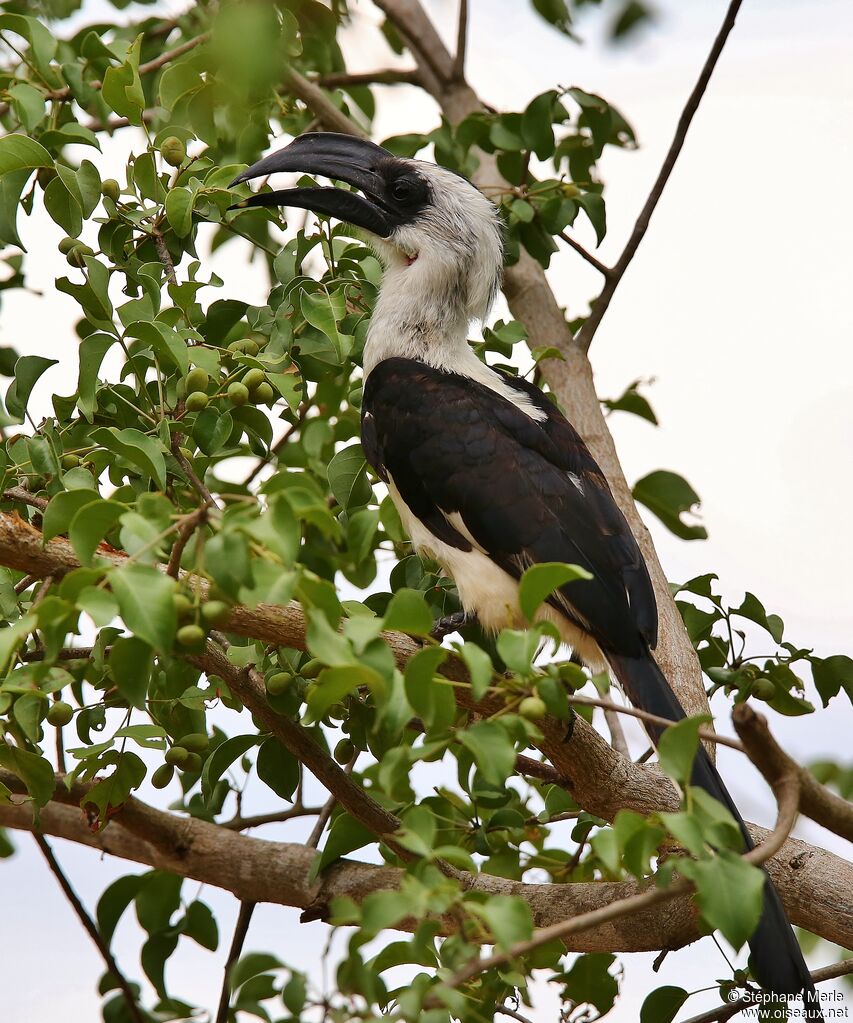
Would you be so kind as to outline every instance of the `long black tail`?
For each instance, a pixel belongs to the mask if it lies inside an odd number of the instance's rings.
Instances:
[[[801,950],[777,891],[770,878],[766,875],[763,911],[757,928],[749,942],[753,969],[758,980],[765,989],[781,995],[802,995],[810,1020],[822,1020],[815,989]],[[654,715],[676,721],[685,718],[685,712],[653,658],[649,655],[638,658],[608,655],[611,666],[626,695],[636,707]],[[742,817],[701,743],[693,765],[692,784],[703,789],[726,806],[739,824],[743,836],[745,850],[754,847]],[[647,729],[656,743],[664,729],[649,725]]]

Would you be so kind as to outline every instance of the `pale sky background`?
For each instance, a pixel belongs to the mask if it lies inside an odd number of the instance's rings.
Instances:
[[[747,0],[647,235],[595,338],[592,355],[600,395],[614,398],[636,377],[657,378],[648,395],[660,418],[660,429],[620,413],[609,420],[630,481],[660,467],[684,473],[700,494],[709,541],[685,545],[649,519],[663,564],[672,581],[715,570],[733,603],[748,587],[787,622],[786,638],[824,654],[851,653],[853,550],[847,532],[853,493],[849,466],[853,425],[853,315],[850,310],[853,128],[853,7],[842,0]],[[473,0],[469,77],[483,97],[498,108],[522,110],[531,97],[559,83],[601,93],[623,111],[638,132],[639,153],[608,152],[602,164],[607,190],[609,233],[599,253],[609,263],[616,258],[662,160],[677,118],[723,15],[725,3],[659,1],[660,22],[628,48],[604,48],[594,14],[580,25],[588,43],[577,47],[541,23],[520,0]],[[4,1018],[12,1023],[58,1018],[86,1023],[101,1018],[95,984],[103,966],[26,835],[14,835],[20,854],[0,864],[3,907],[0,929],[6,975],[18,981],[4,990]],[[30,255],[28,280],[43,296],[16,292],[3,294],[0,343],[62,359],[36,389],[35,409],[47,414],[50,393],[77,375],[71,300],[53,291],[53,280],[68,270],[56,247],[62,231],[38,214],[20,226]],[[660,982],[698,989],[724,973],[724,962],[708,939],[668,958],[655,979],[648,955],[625,956],[624,993],[608,1021],[635,1023],[643,996]],[[237,905],[231,895],[208,888],[202,893],[220,921],[220,950],[213,955],[184,940],[168,966],[174,992],[214,1008]],[[269,950],[315,976],[328,931],[322,924],[299,925],[295,911],[265,905],[255,912],[245,950]],[[828,757],[850,760],[851,706],[837,698],[828,711],[794,721],[770,714],[775,733],[802,762]],[[54,848],[90,910],[110,879],[139,869],[57,841]],[[376,138],[399,131],[429,130],[436,121],[431,103],[409,89],[380,91]],[[774,809],[763,784],[734,753],[721,750],[720,765],[745,816],[769,825]],[[549,275],[562,305],[581,312],[599,284],[597,275],[569,251],[555,258]],[[262,301],[268,283],[233,244],[208,262],[225,280],[225,293]],[[113,950],[128,977],[139,979],[140,930],[128,913],[118,928]],[[88,150],[104,177],[117,176],[136,139],[126,131],[100,157]],[[387,64],[364,29],[347,40],[353,70]],[[804,821],[796,834],[849,857],[847,843]],[[539,1023],[557,1019],[556,1002],[543,987],[529,1018]],[[448,39],[452,37],[456,0],[428,3]],[[309,830],[296,822],[255,832],[260,837],[299,841]],[[685,1019],[715,1002],[715,995],[696,995],[680,1013]],[[100,20],[106,5],[92,0],[76,24]],[[813,966],[831,961],[827,948],[817,949]],[[167,15],[181,9],[171,1],[156,9]],[[361,0],[365,19],[377,20],[368,2]],[[591,247],[592,233],[579,229],[578,238]],[[199,885],[185,882],[188,901]]]

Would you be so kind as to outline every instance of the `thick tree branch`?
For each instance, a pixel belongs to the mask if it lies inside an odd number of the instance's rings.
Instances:
[[[799,803],[802,812],[818,823],[849,841],[853,841],[853,805],[818,782],[812,773],[798,764],[779,746],[769,729],[767,719],[745,703],[736,706],[732,713],[733,723],[748,756],[771,786],[775,788],[783,778],[791,774],[797,778],[800,790]]]
[[[662,166],[622,253],[608,276],[604,289],[593,304],[590,314],[577,336],[576,342],[584,351],[588,349],[615,292],[634,256],[648,228],[652,216],[683,147],[690,125],[703,97],[713,72],[735,22],[742,0],[731,0],[721,27],[695,85],[680,116],[673,139]]]
[[[231,891],[240,901],[265,902],[305,909],[327,904],[336,897],[348,897],[359,903],[371,892],[398,888],[405,873],[399,868],[345,861],[330,867],[317,879],[310,877],[315,852],[300,844],[272,842],[239,834],[219,825],[158,810],[131,796],[102,832],[93,835],[79,806],[87,787],[76,783],[69,791],[59,777],[53,801],[40,810],[41,832]],[[837,943],[845,943],[853,929],[853,866],[829,852],[791,839],[767,865],[794,923]],[[649,905],[637,915],[609,917],[599,925],[564,936],[567,949],[575,951],[645,951],[680,947],[700,936],[690,898],[681,897],[664,906]],[[583,882],[567,885],[529,884],[484,874],[473,877],[470,890],[493,894],[521,895],[530,905],[537,928],[547,927],[644,893],[644,886],[635,882]],[[0,825],[30,832],[34,827],[30,804],[0,806]],[[16,793],[24,792],[21,782],[8,771],[0,770],[0,780]],[[442,933],[451,933],[457,925],[453,919],[442,920]],[[757,842],[768,833],[752,829]],[[405,921],[400,929],[411,930],[415,921]]]

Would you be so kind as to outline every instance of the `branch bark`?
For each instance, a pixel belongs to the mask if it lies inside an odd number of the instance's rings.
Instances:
[[[40,831],[109,854],[226,889],[242,901],[265,902],[304,909],[326,905],[335,897],[348,897],[359,903],[371,892],[398,888],[405,873],[399,868],[342,860],[313,880],[310,873],[316,852],[300,844],[273,842],[243,835],[218,825],[161,811],[131,796],[102,832],[93,835],[78,805],[87,787],[76,783],[69,791],[59,777],[53,800],[40,810]],[[794,923],[837,943],[845,944],[853,930],[853,865],[828,852],[790,838],[767,866]],[[691,899],[682,895],[663,906],[649,905],[637,915],[608,918],[592,927],[564,937],[569,951],[644,951],[681,947],[700,936]],[[537,928],[550,926],[644,893],[644,887],[636,882],[583,882],[563,885],[530,884],[484,874],[473,877],[470,890],[493,894],[519,895],[529,902]],[[0,826],[32,832],[34,828],[30,805],[0,805]],[[16,793],[23,793],[22,783],[8,771],[0,770],[0,780]],[[452,933],[457,923],[452,918],[442,919],[442,933]],[[754,837],[758,843],[768,832],[753,828]],[[404,921],[399,929],[411,930],[415,921]]]

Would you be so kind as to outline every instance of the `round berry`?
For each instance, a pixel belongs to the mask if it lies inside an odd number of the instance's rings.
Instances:
[[[776,687],[773,682],[768,679],[762,678],[758,678],[752,685],[752,694],[758,699],[766,701],[772,700],[776,695]]]
[[[72,250],[80,245],[79,240],[66,235],[60,242],[58,247],[60,252],[65,255],[66,255]]]
[[[170,748],[165,754],[165,758],[166,765],[179,767],[185,763],[190,752],[183,746],[177,745]]]
[[[281,671],[272,675],[266,682],[267,691],[274,696],[283,694],[292,684],[294,677],[292,672],[288,671]]]
[[[193,412],[201,411],[209,405],[209,396],[203,391],[199,390],[190,393],[186,399],[186,407],[188,411]]]
[[[180,592],[173,595],[173,602],[178,619],[184,620],[192,616],[194,612],[194,604],[190,597]]]
[[[92,248],[84,243],[80,242],[66,254],[66,260],[68,264],[74,267],[81,268],[85,266],[85,257],[94,255]]]
[[[209,746],[209,739],[206,733],[191,733],[184,736],[180,741],[180,745],[193,754],[197,754],[203,752]]]
[[[51,704],[47,714],[47,719],[48,723],[56,727],[61,727],[66,725],[73,719],[73,709],[71,705],[63,701],[58,701]]]
[[[236,406],[241,406],[246,404],[249,399],[249,392],[247,387],[241,382],[234,382],[227,388],[227,395],[232,404]]]
[[[537,696],[530,696],[521,701],[519,708],[519,714],[524,717],[530,720],[537,720],[545,716],[547,712],[546,706],[543,700]]]
[[[178,629],[176,636],[179,645],[186,648],[193,649],[197,649],[203,645],[205,640],[205,631],[201,626],[194,624],[187,624]]]
[[[265,381],[265,374],[260,368],[252,368],[245,373],[242,379],[242,383],[251,391],[256,388]]]
[[[210,600],[201,605],[200,612],[202,620],[207,624],[211,626],[215,626],[223,624],[230,612],[230,607],[226,602],[217,600]]]
[[[185,379],[186,390],[189,393],[206,390],[209,384],[209,375],[206,370],[200,367],[194,367],[187,375]]]
[[[167,164],[173,167],[178,167],[183,163],[186,158],[187,153],[185,143],[175,136],[168,136],[162,143],[160,147],[160,152],[163,159]]]
[[[199,772],[202,767],[202,758],[196,753],[189,753],[185,762],[182,767],[182,770],[186,773],[194,774]]]
[[[110,178],[103,180],[101,187],[102,195],[114,202],[118,202],[121,191],[119,183],[116,179]]]
[[[80,464],[80,459],[78,456],[71,454],[64,454],[61,459],[61,465],[63,469],[68,470],[78,467]]]
[[[355,754],[355,747],[349,738],[343,738],[337,744],[334,751],[334,758],[339,764],[344,765],[349,763]]]
[[[165,763],[158,768],[154,773],[151,780],[153,786],[157,789],[163,789],[170,783],[174,775],[174,767],[169,763]]]
[[[275,393],[271,385],[266,382],[262,382],[257,387],[252,390],[251,395],[252,399],[258,404],[271,404],[275,398]]]

